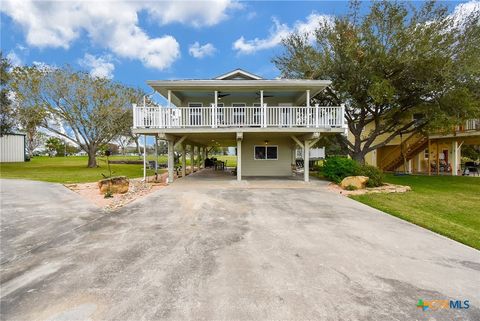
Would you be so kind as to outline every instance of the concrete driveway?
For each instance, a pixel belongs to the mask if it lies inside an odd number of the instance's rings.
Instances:
[[[255,320],[278,319],[303,320],[480,320],[480,252],[326,190],[323,182],[268,181],[254,180],[239,184],[232,181],[204,181],[188,177],[116,212],[107,214],[82,203],[69,191],[59,185],[24,181],[1,180],[2,229],[1,320],[154,320],[161,319],[184,320]],[[470,300],[470,309],[458,310],[422,311],[415,306],[419,299],[441,299]]]

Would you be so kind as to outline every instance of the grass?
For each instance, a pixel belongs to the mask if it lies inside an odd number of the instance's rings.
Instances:
[[[56,157],[50,157],[38,156],[32,158],[30,162],[18,163],[0,163],[0,178],[10,178],[36,180],[42,181],[64,183],[80,183],[97,181],[103,178],[102,173],[108,175],[108,170],[105,157],[97,157],[97,164],[100,166],[96,168],[86,168],[88,157],[84,156]],[[143,164],[111,164],[111,168],[114,176],[126,176],[129,178],[143,177]],[[141,158],[134,156],[126,157],[118,156],[114,156],[109,159],[124,159],[141,160]],[[154,170],[147,170],[147,175],[154,175]]]
[[[0,163],[0,178],[7,178],[24,179],[63,183],[80,183],[97,181],[103,178],[102,173],[108,176],[108,170],[105,157],[97,157],[98,168],[86,168],[88,157],[86,156],[52,157],[42,156],[32,157],[31,162],[17,163]],[[126,176],[129,178],[143,177],[143,164],[111,164],[113,175],[118,176]],[[227,161],[227,164],[230,168],[236,166],[236,156],[213,156],[220,160]],[[111,156],[110,160],[142,160],[142,158],[137,156]],[[159,158],[159,163],[167,163],[167,156],[162,154]],[[154,155],[148,155],[147,160],[155,160]],[[147,170],[147,175],[154,175],[154,170]],[[188,167],[190,164],[190,158],[188,154],[186,161]],[[162,168],[161,172],[166,171]]]
[[[228,166],[226,167],[236,167],[236,156],[224,155],[213,155],[210,157],[214,157],[218,159],[219,160],[223,161],[227,161],[226,165]]]
[[[386,182],[396,184],[412,186],[412,191],[402,194],[375,194],[352,196],[353,199],[430,230],[480,250],[480,178],[470,177],[435,176],[400,176],[386,175]]]

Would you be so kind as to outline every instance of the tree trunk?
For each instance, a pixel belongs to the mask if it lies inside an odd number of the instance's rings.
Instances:
[[[87,167],[90,168],[95,168],[97,167],[96,156],[96,149],[92,148],[91,147],[88,151],[88,163]]]
[[[363,151],[352,152],[352,158],[360,164],[363,165],[365,164],[365,156],[363,152]]]

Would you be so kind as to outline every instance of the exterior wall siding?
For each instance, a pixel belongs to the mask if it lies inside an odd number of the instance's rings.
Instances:
[[[293,144],[290,138],[284,137],[269,137],[269,135],[252,135],[244,134],[244,138],[242,142],[242,176],[292,176],[291,164]],[[257,145],[265,146],[265,140],[268,140],[268,145],[273,145],[278,146],[278,160],[254,160],[254,146]]]
[[[5,135],[0,137],[0,162],[25,162],[25,139],[23,135]]]

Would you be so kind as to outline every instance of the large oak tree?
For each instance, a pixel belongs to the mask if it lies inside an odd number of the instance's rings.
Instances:
[[[479,10],[475,10],[467,16],[460,17],[449,14],[447,9],[433,2],[424,3],[419,9],[407,3],[388,1],[373,2],[366,14],[361,10],[362,3],[353,1],[349,14],[319,24],[314,34],[293,34],[283,40],[284,53],[272,59],[284,77],[290,78],[330,79],[333,85],[317,99],[320,103],[337,105],[346,103],[346,117],[353,140],[342,139],[352,157],[362,163],[367,153],[386,145],[399,134],[446,129],[469,118],[478,117],[480,108],[480,59],[480,35]]]
[[[56,134],[73,142],[88,154],[88,167],[97,167],[95,155],[99,149],[108,143],[115,137],[132,126],[132,103],[138,103],[141,99],[143,92],[106,79],[94,77],[84,72],[75,71],[68,67],[64,68],[40,68],[35,67],[17,67],[12,72],[12,88],[15,92],[19,108],[25,112],[41,110],[43,114],[41,126]]]

